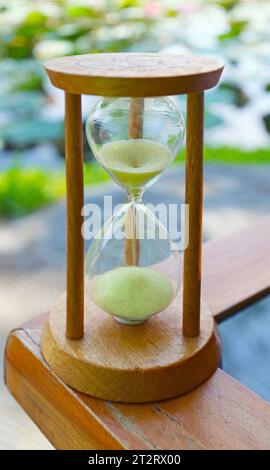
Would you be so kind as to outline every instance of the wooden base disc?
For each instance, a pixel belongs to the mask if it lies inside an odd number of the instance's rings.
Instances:
[[[220,343],[213,318],[205,304],[201,306],[201,334],[195,338],[184,337],[182,331],[182,320],[179,305],[181,305],[179,298],[169,307],[143,324],[135,326],[128,326],[120,324],[90,301],[85,301],[84,339],[78,340],[68,340],[65,335],[65,312],[66,299],[63,295],[51,311],[49,320],[44,329],[41,346],[43,356],[54,372],[67,384],[82,392],[107,400],[132,403],[155,401],[165,399],[183,394],[195,388],[208,378],[217,368],[220,357]]]

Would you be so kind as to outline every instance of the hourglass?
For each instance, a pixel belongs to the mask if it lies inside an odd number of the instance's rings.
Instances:
[[[219,61],[201,57],[134,53],[85,55],[53,59],[44,65],[53,85],[65,90],[66,163],[67,191],[67,291],[52,309],[42,337],[42,353],[50,366],[67,384],[85,393],[104,399],[126,402],[143,402],[159,400],[179,395],[193,389],[209,377],[217,367],[220,355],[220,344],[214,321],[208,308],[201,298],[202,193],[203,187],[203,92],[217,84],[223,67]],[[159,178],[178,152],[184,136],[184,120],[181,112],[169,95],[187,94],[186,185],[186,235],[188,243],[184,253],[184,264],[165,227],[143,203],[143,192]],[[91,111],[86,123],[86,135],[93,154],[115,183],[126,191],[126,202],[116,209],[91,242],[84,261],[84,244],[82,226],[83,186],[81,94],[97,95],[101,97]]]

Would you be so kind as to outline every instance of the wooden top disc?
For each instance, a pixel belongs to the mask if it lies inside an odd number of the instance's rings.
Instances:
[[[54,59],[45,63],[45,68],[53,84],[57,87],[76,94],[88,94],[104,96],[127,96],[138,97],[174,95],[202,91],[216,85],[223,70],[223,65],[220,61],[204,57],[169,54],[137,53],[106,53],[102,54],[92,54],[72,56]]]

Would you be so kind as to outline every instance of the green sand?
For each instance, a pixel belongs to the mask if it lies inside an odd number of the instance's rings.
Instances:
[[[162,144],[146,139],[130,139],[111,142],[103,145],[98,152],[98,156],[101,163],[115,179],[118,183],[127,187],[141,187],[163,171],[169,163],[171,155],[169,149]]]
[[[133,266],[127,266],[114,269],[98,276],[92,287],[92,299],[97,305],[107,312],[113,315],[129,321],[138,321],[146,319],[152,315],[161,311],[167,307],[173,299],[173,287],[171,281],[165,276],[159,272],[149,268]]]

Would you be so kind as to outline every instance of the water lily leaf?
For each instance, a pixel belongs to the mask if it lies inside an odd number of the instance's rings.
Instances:
[[[265,115],[264,115],[262,119],[263,119],[263,122],[266,129],[269,134],[270,132],[270,113]]]
[[[18,92],[2,95],[0,95],[0,112],[17,112],[21,113],[26,114],[32,113],[38,110],[43,105],[45,101],[45,97],[42,93],[33,91],[34,92]]]
[[[5,142],[7,146],[18,148],[29,147],[37,144],[44,141],[54,141],[62,138],[64,129],[63,128],[63,122],[55,122],[43,120],[26,120],[7,125],[0,128],[0,136]]]
[[[210,112],[207,108],[205,111],[205,120],[204,118],[205,126],[206,128],[210,128],[223,124],[224,121],[223,120],[220,116],[212,112]]]
[[[219,87],[211,91],[205,95],[205,101],[207,105],[210,105],[220,103],[225,103],[234,104],[235,99],[233,90],[228,88],[223,88],[221,83]]]
[[[224,82],[220,85],[219,89],[221,93],[223,93],[231,95],[232,100],[235,105],[239,107],[243,107],[244,106],[249,102],[249,98],[240,85],[232,82]],[[226,100],[225,102],[230,102],[230,100]]]

